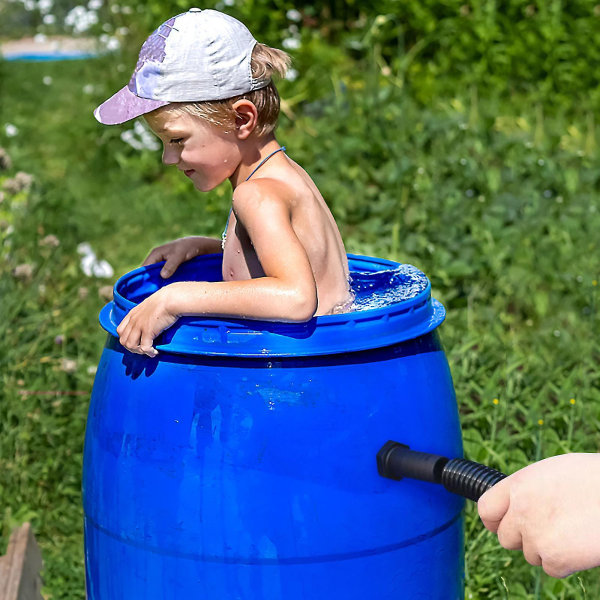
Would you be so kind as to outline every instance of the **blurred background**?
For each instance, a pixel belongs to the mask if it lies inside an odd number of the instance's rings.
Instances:
[[[510,472],[545,456],[572,451],[598,452],[600,439],[598,279],[600,164],[598,146],[600,7],[594,0],[397,0],[305,2],[282,0],[222,0],[198,6],[219,9],[244,21],[259,41],[289,51],[294,67],[278,86],[283,100],[278,139],[315,179],[338,221],[348,252],[379,256],[415,265],[426,273],[449,314],[440,333],[451,366],[462,420],[466,456]],[[43,551],[46,599],[84,599],[84,578],[80,484],[84,428],[90,391],[105,337],[96,318],[118,276],[138,266],[152,247],[185,234],[220,235],[231,205],[229,183],[201,196],[177,171],[162,167],[160,146],[141,122],[108,127],[96,123],[91,111],[129,81],[142,41],[165,20],[191,6],[174,0],[92,0],[82,6],[67,0],[2,0],[0,12],[0,214],[0,555],[14,526],[30,520]],[[600,573],[596,570],[555,581],[526,563],[520,553],[504,551],[481,525],[472,505],[466,515],[466,599],[571,599],[600,597]]]

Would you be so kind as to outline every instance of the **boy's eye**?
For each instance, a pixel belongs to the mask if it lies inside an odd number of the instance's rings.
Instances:
[[[174,139],[170,139],[169,143],[174,144],[179,144],[183,142],[183,138],[172,138]]]

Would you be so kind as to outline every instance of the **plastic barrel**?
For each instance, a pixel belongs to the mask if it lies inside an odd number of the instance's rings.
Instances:
[[[437,486],[413,480],[391,481],[378,475],[375,455],[383,443],[392,438],[424,451],[457,457],[462,454],[460,428],[450,371],[435,329],[444,320],[444,307],[431,297],[430,286],[411,299],[374,309],[314,318],[306,324],[288,324],[186,317],[156,340],[160,355],[155,360],[127,352],[119,345],[115,327],[131,307],[163,284],[159,276],[160,264],[131,271],[116,283],[114,301],[103,308],[100,319],[108,334],[94,384],[85,439],[83,484],[87,594],[89,600],[194,600],[455,600],[463,597],[462,499]],[[177,273],[178,280],[220,280],[221,255],[210,255],[185,263]],[[399,266],[389,260],[349,255],[351,271],[374,272]]]

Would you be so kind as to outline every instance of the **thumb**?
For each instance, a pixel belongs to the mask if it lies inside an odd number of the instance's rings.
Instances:
[[[510,487],[511,485],[510,476],[495,485],[482,495],[477,504],[479,515],[485,527],[494,533],[496,533],[499,525],[509,508],[510,502]]]

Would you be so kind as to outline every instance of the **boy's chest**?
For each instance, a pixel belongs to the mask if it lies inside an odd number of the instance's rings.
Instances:
[[[224,281],[245,280],[264,276],[265,274],[249,237],[243,226],[236,222],[235,216],[232,212],[229,221],[226,234],[226,240],[223,255],[222,277]]]

